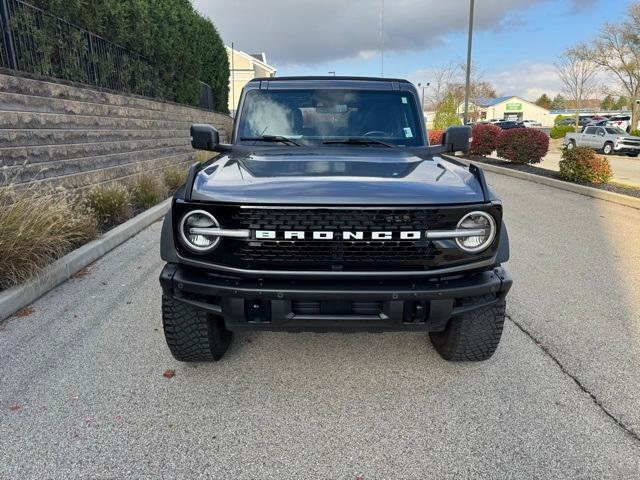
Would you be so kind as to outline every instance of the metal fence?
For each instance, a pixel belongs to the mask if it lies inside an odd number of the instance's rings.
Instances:
[[[164,91],[155,65],[147,58],[49,13],[22,0],[0,0],[0,67],[81,83],[117,91],[172,100],[174,92]],[[213,110],[213,93],[209,85],[203,84],[200,106]]]
[[[214,93],[212,87],[208,84],[200,81],[201,88],[199,106],[204,109],[213,110],[215,105],[215,100]]]

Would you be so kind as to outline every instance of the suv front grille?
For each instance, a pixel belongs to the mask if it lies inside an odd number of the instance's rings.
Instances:
[[[500,226],[501,216],[501,206],[471,205],[453,207],[351,208],[317,208],[311,207],[289,208],[213,206],[207,207],[224,228],[250,230],[250,238],[224,238],[215,250],[199,259],[236,268],[252,270],[321,271],[378,271],[427,270],[477,261],[490,257],[495,253],[495,245],[479,255],[466,254],[460,250],[452,239],[432,240],[421,239],[413,240],[400,239],[398,232],[454,229],[462,216],[472,210],[489,210]],[[334,231],[334,239],[313,240],[310,234],[303,239],[284,239],[285,231],[296,231],[310,233],[316,231]],[[395,232],[391,240],[372,240],[371,231]],[[342,231],[365,232],[363,240],[342,239]],[[264,239],[258,237],[255,231],[276,231],[276,238]],[[178,209],[175,214],[180,218],[181,213]]]
[[[389,230],[414,230],[441,223],[447,217],[440,210],[434,209],[427,210],[417,209],[363,209],[359,210],[287,209],[268,209],[253,208],[249,209],[241,209],[235,217],[239,224],[245,228],[267,230],[271,229],[294,230],[339,230],[346,229],[370,231],[382,228]]]
[[[251,263],[300,264],[310,265],[314,267],[325,265],[334,270],[359,266],[367,269],[369,265],[383,265],[408,266],[423,265],[430,262],[440,253],[431,241],[350,241],[337,239],[329,241],[249,241],[233,253],[243,261]],[[253,230],[273,230],[332,231],[352,230],[368,232],[383,229],[387,231],[418,230],[426,230],[429,226],[441,223],[446,216],[438,210],[406,209],[268,209],[253,208],[240,210],[234,218],[242,228]]]

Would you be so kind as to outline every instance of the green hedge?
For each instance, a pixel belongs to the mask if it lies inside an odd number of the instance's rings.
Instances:
[[[137,52],[149,59],[156,68],[123,66],[125,74],[153,84],[155,95],[161,98],[187,104],[198,105],[202,81],[212,86],[215,98],[215,110],[227,112],[229,65],[224,45],[215,27],[211,21],[197,13],[189,0],[103,0],[97,1],[75,0],[31,0],[34,5],[130,50]],[[50,35],[45,32],[37,32],[37,49],[43,52],[41,63],[46,61],[47,53],[57,48],[59,40],[58,35]],[[61,78],[74,79],[66,75]]]
[[[561,114],[559,115],[557,115],[554,120],[554,125],[556,125],[561,121],[570,117]]]
[[[550,132],[550,137],[553,139],[559,139],[565,137],[566,133],[575,132],[575,126],[571,125],[555,125]]]

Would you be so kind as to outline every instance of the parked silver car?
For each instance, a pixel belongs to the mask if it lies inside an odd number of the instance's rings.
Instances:
[[[617,127],[599,126],[587,126],[582,133],[566,133],[563,144],[567,149],[571,149],[577,146],[593,148],[600,151],[605,154],[620,153],[625,153],[630,156],[637,157],[640,152],[640,137],[628,135],[625,131]]]

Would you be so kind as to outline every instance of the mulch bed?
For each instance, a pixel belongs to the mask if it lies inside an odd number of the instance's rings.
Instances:
[[[538,175],[563,181],[560,177],[559,172],[527,164],[517,164],[504,160],[493,158],[477,156],[470,156],[466,159],[478,163],[484,163],[510,169]],[[582,185],[612,192],[640,198],[640,189],[630,187],[626,187],[616,184],[599,184],[587,183]]]

